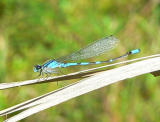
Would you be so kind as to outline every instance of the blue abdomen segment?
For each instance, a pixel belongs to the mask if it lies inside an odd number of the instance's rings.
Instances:
[[[78,65],[78,63],[62,63],[61,62],[60,67],[65,67],[74,66]]]
[[[79,65],[87,65],[91,63],[88,62],[83,62],[79,63]]]
[[[103,62],[99,61],[96,61],[95,64],[101,64]]]
[[[131,50],[130,53],[131,54],[136,54],[140,52],[140,49],[133,49],[135,50]]]
[[[60,67],[67,67],[71,66],[84,65],[88,65],[92,63],[90,62],[83,62],[79,63],[64,63],[60,64]]]

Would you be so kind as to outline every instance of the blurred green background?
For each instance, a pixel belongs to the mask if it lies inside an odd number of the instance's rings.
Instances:
[[[35,78],[38,75],[33,72],[33,64],[42,63],[47,59],[59,57],[77,50],[82,47],[95,40],[112,34],[121,40],[120,46],[105,56],[89,60],[91,61],[100,60],[112,57],[118,56],[131,49],[139,48],[143,51],[140,54],[128,57],[133,58],[155,54],[160,52],[160,2],[157,0],[122,0],[97,0],[46,0],[48,1],[40,0],[1,0],[0,3],[0,82],[3,83],[8,82],[21,81]],[[89,122],[139,122],[160,122],[160,87],[159,78],[155,78],[150,74],[146,74],[141,76],[126,80],[122,82],[116,83],[84,95],[38,113],[23,120],[23,122],[54,122],[73,122],[71,121],[82,122],[84,121]],[[60,87],[61,85],[57,86],[56,83],[49,83],[45,84],[27,86],[0,91],[0,108],[1,110],[17,104],[26,100],[36,97]],[[76,67],[67,72],[82,70],[80,67]],[[5,120],[4,116],[0,121]],[[7,116],[9,117],[15,115],[13,114]],[[70,83],[74,81],[67,81]]]

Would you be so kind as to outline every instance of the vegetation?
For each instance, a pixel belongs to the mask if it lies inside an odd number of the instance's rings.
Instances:
[[[114,35],[121,40],[120,45],[116,49],[104,56],[92,59],[89,61],[101,60],[112,57],[118,56],[131,49],[137,48],[141,48],[141,53],[128,58],[134,58],[159,53],[160,46],[160,4],[158,1],[146,0],[115,1],[111,0],[101,0],[97,1],[93,0],[50,0],[46,1],[40,0],[13,0],[1,0],[0,3],[0,83],[26,80],[35,78],[37,76],[33,71],[33,66],[38,63],[42,63],[46,60],[52,58],[56,58],[72,52],[82,47],[95,40],[103,37],[107,35]],[[126,121],[133,122],[143,122],[160,121],[160,91],[159,78],[155,78],[150,73],[142,76],[126,80],[120,83],[113,84],[109,86],[71,100],[34,115],[23,120],[25,122],[40,122],[44,121],[49,122],[68,122],[72,121],[81,122],[95,122],[99,121],[106,122],[122,122]],[[11,106],[61,87],[54,83],[48,83],[46,84],[34,85],[10,89],[8,90],[0,91],[0,108],[1,110]],[[82,67],[74,67],[76,68],[65,71],[67,73],[79,70],[82,70]],[[6,118],[0,118],[0,122]],[[13,116],[12,114],[7,117]]]

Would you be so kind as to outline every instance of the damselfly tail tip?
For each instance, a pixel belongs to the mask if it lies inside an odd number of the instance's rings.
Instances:
[[[139,47],[138,49],[136,49],[129,51],[129,54],[136,54],[140,52],[140,51]]]

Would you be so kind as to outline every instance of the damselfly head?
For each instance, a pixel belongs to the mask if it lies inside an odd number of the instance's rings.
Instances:
[[[34,68],[34,72],[38,72],[42,67],[41,65],[35,65]]]

